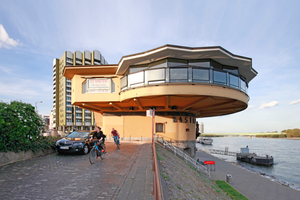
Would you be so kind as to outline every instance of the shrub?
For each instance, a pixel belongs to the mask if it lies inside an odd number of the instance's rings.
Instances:
[[[0,102],[0,151],[13,151],[17,152],[21,150],[36,149],[37,146],[42,145],[46,145],[47,142],[41,140],[40,134],[44,129],[44,123],[42,119],[35,111],[34,107],[30,104],[16,101],[12,101],[10,104],[2,102]]]

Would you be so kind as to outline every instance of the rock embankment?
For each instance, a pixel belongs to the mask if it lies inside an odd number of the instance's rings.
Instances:
[[[204,175],[196,171],[190,166],[181,159],[176,156],[166,149],[165,149],[159,145],[156,145],[156,148],[160,165],[160,170],[162,177],[163,193],[166,198],[167,195],[168,199],[230,199],[214,182]]]

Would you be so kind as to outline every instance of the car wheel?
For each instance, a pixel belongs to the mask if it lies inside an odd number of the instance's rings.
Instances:
[[[89,148],[88,145],[84,145],[83,150],[83,154],[87,154],[89,152]]]

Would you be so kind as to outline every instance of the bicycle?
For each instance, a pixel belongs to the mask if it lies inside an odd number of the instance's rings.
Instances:
[[[115,144],[116,144],[118,149],[120,149],[120,141],[118,136],[113,136]]]
[[[104,143],[103,142],[100,144],[102,148],[102,150],[99,150],[97,143],[98,142],[94,142],[94,145],[91,150],[89,154],[89,160],[91,164],[94,164],[97,158],[100,157],[101,157],[102,160],[105,157],[106,153],[106,148]]]

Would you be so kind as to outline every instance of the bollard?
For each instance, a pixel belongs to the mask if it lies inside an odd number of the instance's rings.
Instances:
[[[231,182],[232,176],[231,174],[227,174],[226,177],[226,182],[229,183]]]

